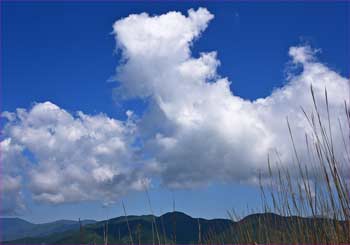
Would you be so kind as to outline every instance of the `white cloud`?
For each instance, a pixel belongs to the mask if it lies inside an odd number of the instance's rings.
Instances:
[[[192,56],[190,49],[193,42],[205,29],[213,16],[206,9],[200,8],[196,10],[188,10],[188,17],[178,12],[172,12],[159,16],[150,16],[146,14],[133,15],[117,21],[114,25],[117,45],[122,51],[124,62],[118,66],[116,78],[120,83],[115,93],[118,99],[146,98],[150,101],[148,110],[138,125],[145,144],[144,150],[151,153],[157,163],[164,183],[173,187],[189,187],[206,184],[212,181],[227,180],[250,182],[256,182],[258,169],[265,169],[268,152],[278,149],[285,164],[290,164],[292,160],[292,153],[286,121],[286,117],[290,118],[291,124],[294,128],[297,145],[304,147],[304,133],[310,131],[300,107],[304,107],[306,111],[311,111],[312,103],[309,86],[313,85],[317,99],[324,104],[324,89],[327,88],[330,107],[335,120],[343,113],[344,100],[349,98],[349,81],[316,60],[314,51],[309,47],[293,47],[288,51],[295,65],[303,66],[302,73],[290,77],[285,86],[274,91],[270,96],[253,101],[246,100],[235,95],[230,91],[228,79],[220,77],[215,71],[220,63],[215,52],[203,53],[197,58]],[[335,142],[341,142],[339,132],[336,121],[333,125]]]
[[[16,113],[4,113],[9,120],[6,125],[3,132],[6,137],[1,143],[3,161],[5,165],[5,188],[11,188],[12,193],[18,193],[19,189],[25,186],[19,182],[24,174],[29,181],[28,186],[35,200],[52,203],[58,203],[88,200],[98,200],[110,202],[115,200],[128,191],[139,190],[138,185],[143,178],[142,173],[139,169],[141,165],[133,155],[132,140],[135,129],[134,123],[130,120],[123,122],[110,118],[103,114],[93,116],[78,112],[74,115],[49,102],[35,104],[30,110],[17,109]],[[18,159],[31,159],[25,164],[19,165]],[[17,171],[8,172],[12,167],[17,167]]]
[[[26,164],[26,160],[22,157],[23,147],[13,142],[12,142],[11,138],[7,138],[0,142],[1,156],[0,160],[1,164],[0,172],[1,172],[0,199],[1,204],[0,207],[0,213],[5,214],[14,215],[20,213],[25,210],[25,206],[23,198],[22,189],[22,171]]]
[[[309,113],[312,109],[312,101],[309,90],[311,84],[320,103],[324,103],[324,90],[327,86],[331,118],[343,120],[344,99],[348,100],[349,81],[317,60],[311,47],[291,47],[289,53],[294,64],[303,68],[302,73],[289,76],[286,85],[274,91],[270,96],[253,101],[246,100],[235,95],[230,90],[230,80],[217,74],[217,68],[220,64],[216,52],[201,53],[199,57],[193,57],[190,50],[195,39],[199,37],[206,28],[213,16],[207,9],[201,8],[189,11],[187,17],[177,11],[158,16],[150,16],[145,13],[129,16],[116,22],[113,26],[117,45],[123,56],[123,61],[117,68],[116,78],[120,83],[114,92],[117,100],[136,98],[147,100],[148,108],[140,119],[136,112],[126,111],[127,120],[123,122],[109,117],[103,114],[87,115],[82,112],[72,114],[50,102],[38,103],[29,109],[18,109],[13,113],[5,112],[1,115],[8,120],[2,133],[4,137],[1,143],[4,180],[2,191],[9,213],[25,208],[21,193],[26,184],[34,199],[41,202],[58,203],[88,200],[100,200],[108,204],[129,191],[141,190],[144,184],[149,184],[152,176],[160,177],[165,185],[172,187],[194,187],[218,181],[240,181],[256,184],[259,170],[266,167],[267,154],[277,149],[284,164],[289,165],[293,159],[286,121],[286,116],[290,119],[298,149],[304,155],[304,133],[310,131],[300,107],[301,105]],[[335,121],[331,126],[338,154],[343,154],[339,131]],[[320,110],[323,117],[326,111]]]

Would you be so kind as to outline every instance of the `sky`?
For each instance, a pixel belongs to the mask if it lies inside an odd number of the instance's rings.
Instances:
[[[244,213],[249,208],[259,207],[260,197],[257,184],[257,172],[264,169],[268,153],[277,148],[287,167],[292,161],[285,117],[293,115],[291,122],[297,132],[307,132],[308,128],[302,120],[300,106],[312,110],[309,89],[312,84],[319,99],[323,101],[324,88],[327,87],[332,113],[339,115],[349,94],[349,3],[302,3],[200,2],[168,3],[116,2],[92,3],[68,2],[55,3],[33,2],[1,2],[2,133],[1,138],[2,187],[1,214],[5,216],[18,216],[34,222],[44,222],[59,219],[89,218],[98,220],[123,215],[120,200],[124,200],[129,214],[150,214],[145,188],[149,190],[153,208],[156,214],[171,211],[174,198],[178,210],[196,217],[227,217],[227,210],[234,208]],[[296,135],[296,141],[302,145],[304,134]]]

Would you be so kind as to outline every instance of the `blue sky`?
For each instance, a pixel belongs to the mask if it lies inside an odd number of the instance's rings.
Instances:
[[[229,2],[219,3],[211,2],[159,3],[126,2],[84,3],[2,2],[1,10],[2,48],[2,111],[14,112],[18,108],[31,108],[35,102],[49,101],[72,113],[79,111],[92,115],[104,112],[108,117],[126,121],[125,110],[131,110],[138,115],[145,110],[145,102],[139,99],[132,99],[116,103],[111,91],[118,85],[111,80],[120,61],[122,51],[115,52],[116,48],[112,25],[116,21],[129,15],[147,12],[150,16],[164,14],[170,11],[180,11],[184,16],[190,8],[206,7],[215,17],[191,47],[192,57],[198,57],[201,52],[217,51],[217,58],[221,64],[217,69],[217,73],[231,81],[230,87],[235,95],[247,100],[253,100],[270,95],[273,90],[286,85],[286,72],[291,61],[288,53],[290,46],[309,45],[315,50],[322,49],[317,54],[318,61],[336,72],[339,76],[348,78],[350,74],[349,61],[349,3],[344,2],[330,3],[241,3]],[[172,204],[172,195],[175,196],[177,208],[194,216],[211,217],[226,217],[226,210],[233,208],[245,210],[247,205],[254,208],[259,202],[259,194],[256,188],[246,184],[230,183],[221,184],[216,181],[208,186],[204,185],[193,189],[170,190],[157,184],[150,191],[155,213],[170,211]],[[120,202],[104,208],[99,201],[88,201],[58,204],[54,205],[33,202],[30,192],[24,189],[24,198],[29,208],[21,216],[35,222],[41,222],[64,218],[70,219],[87,218],[100,219],[122,215]],[[124,198],[129,213],[134,214],[148,213],[147,198],[143,192],[130,192]]]

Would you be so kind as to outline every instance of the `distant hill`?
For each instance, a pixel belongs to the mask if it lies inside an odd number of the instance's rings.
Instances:
[[[79,222],[71,220],[60,220],[48,223],[37,224],[31,223],[22,219],[18,218],[0,218],[1,236],[0,241],[3,241],[19,239],[27,237],[43,237],[51,235],[55,233],[61,233],[67,231],[73,231],[79,229]],[[82,223],[83,225],[89,224],[96,223],[96,221],[92,220],[83,220]]]
[[[40,244],[44,243],[49,244],[73,244],[90,243],[103,244],[104,240],[103,238],[108,222],[108,244],[130,244],[132,239],[134,244],[152,244],[165,243],[190,244],[202,242],[219,243],[247,243],[247,241],[261,243],[290,243],[305,233],[310,231],[318,236],[327,236],[327,229],[333,229],[335,225],[337,228],[342,230],[346,237],[343,243],[350,243],[350,236],[345,235],[349,232],[350,226],[344,222],[320,218],[283,217],[272,213],[256,214],[250,215],[237,222],[232,221],[228,219],[211,219],[193,218],[185,213],[177,212],[171,212],[158,217],[152,215],[132,216],[127,216],[128,224],[125,217],[120,217],[91,224],[84,225],[82,231],[75,229],[67,230],[59,233],[55,233],[45,236],[39,236],[29,235],[25,238],[4,242],[15,244]],[[314,238],[310,237],[302,243],[315,243]],[[287,240],[280,241],[279,237],[287,237]],[[130,237],[129,228],[131,232],[131,239]]]

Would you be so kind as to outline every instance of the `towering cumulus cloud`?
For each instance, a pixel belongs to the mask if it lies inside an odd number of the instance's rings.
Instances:
[[[152,152],[163,181],[167,185],[173,187],[191,187],[208,183],[215,180],[234,180],[246,182],[256,182],[258,170],[266,167],[268,153],[277,150],[284,164],[289,164],[292,160],[286,117],[290,117],[291,124],[297,133],[296,137],[297,145],[304,147],[305,138],[304,134],[309,128],[300,108],[301,105],[308,113],[312,108],[312,100],[309,87],[313,85],[316,97],[322,105],[325,99],[323,91],[327,88],[330,108],[336,121],[339,115],[344,115],[344,101],[349,96],[349,81],[316,60],[312,49],[308,47],[291,47],[289,53],[294,64],[303,67],[301,74],[290,77],[288,83],[283,87],[274,91],[270,96],[253,101],[246,100],[235,95],[230,91],[228,79],[222,77],[215,71],[220,63],[215,52],[201,53],[199,57],[193,57],[190,50],[194,40],[200,36],[214,16],[207,10],[200,7],[197,11],[190,9],[187,17],[178,12],[172,12],[159,16],[150,16],[146,14],[132,15],[115,23],[114,29],[117,45],[122,51],[124,62],[117,69],[117,79],[121,84],[116,90],[117,98],[126,99],[135,97],[150,100],[148,109],[138,126],[145,142],[145,151]],[[340,142],[340,135],[335,133],[336,142]],[[340,145],[338,149],[344,149]]]
[[[293,162],[293,158],[286,120],[290,120],[297,148],[301,155],[305,154],[305,133],[311,133],[300,106],[308,113],[313,110],[309,86],[313,85],[315,95],[320,105],[321,116],[325,116],[325,88],[327,88],[335,149],[341,158],[344,150],[337,120],[344,124],[344,101],[349,99],[349,81],[317,60],[314,52],[309,46],[290,47],[291,63],[302,68],[300,74],[290,75],[286,85],[273,91],[270,96],[252,101],[236,96],[230,89],[230,81],[216,73],[220,64],[216,52],[202,53],[196,58],[191,53],[191,47],[200,36],[214,17],[207,9],[201,8],[195,10],[189,10],[187,15],[177,12],[171,12],[158,16],[150,16],[145,13],[131,15],[115,22],[113,26],[117,47],[121,50],[122,59],[115,76],[119,83],[115,91],[116,99],[120,101],[136,98],[147,101],[147,109],[141,116],[127,111],[128,119],[123,121],[110,118],[103,114],[89,115],[79,112],[72,114],[50,102],[38,103],[29,109],[17,109],[15,113],[5,112],[2,116],[7,118],[1,143],[3,176],[2,194],[4,200],[2,209],[8,213],[14,212],[14,208],[23,209],[23,190],[28,191],[36,201],[57,203],[93,200],[113,201],[128,191],[139,190],[153,178],[160,178],[164,185],[173,188],[190,188],[218,181],[256,183],[259,171],[266,168],[268,153],[278,151],[282,164],[288,165]]]

